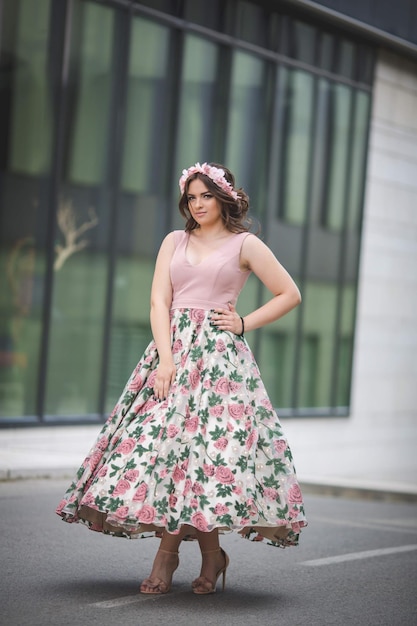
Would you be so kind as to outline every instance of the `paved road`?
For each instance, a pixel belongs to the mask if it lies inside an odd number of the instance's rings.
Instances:
[[[181,547],[181,563],[176,575],[172,593],[158,597],[138,595],[138,582],[148,574],[157,543],[153,539],[133,541],[99,535],[79,526],[62,523],[53,511],[67,485],[63,481],[41,480],[0,483],[0,554],[1,572],[0,617],[2,624],[22,626],[73,625],[169,626],[243,626],[257,624],[288,626],[417,626],[417,505],[328,498],[313,496],[306,497],[310,526],[304,530],[300,547],[282,550],[246,541],[234,535],[226,535],[222,541],[231,558],[225,593],[202,597],[194,596],[190,591],[190,581],[198,574],[199,562],[197,544],[187,543]]]

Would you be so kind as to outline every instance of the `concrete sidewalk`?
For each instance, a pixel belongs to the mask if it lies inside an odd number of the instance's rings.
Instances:
[[[283,428],[291,446],[299,479],[305,491],[338,495],[417,501],[417,432],[414,423],[393,429],[385,428],[366,430],[357,427],[347,418],[308,418],[303,419],[282,419]],[[0,430],[0,480],[9,480],[31,478],[72,478],[92,445],[100,429],[99,425],[78,426],[46,426],[26,428],[6,428]]]

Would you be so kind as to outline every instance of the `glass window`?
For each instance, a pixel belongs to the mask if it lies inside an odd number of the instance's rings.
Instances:
[[[328,134],[329,140],[329,151],[327,156],[328,172],[326,179],[326,195],[324,203],[324,224],[328,229],[339,230],[343,227],[345,199],[347,188],[347,170],[349,163],[349,154],[351,133],[350,124],[350,114],[352,102],[352,89],[342,84],[335,84],[330,87],[329,98],[329,116],[328,120],[329,128]]]
[[[99,401],[107,278],[107,251],[109,232],[109,194],[107,190],[107,160],[111,152],[109,148],[110,104],[113,80],[112,46],[115,13],[111,9],[91,3],[81,3],[76,7],[79,11],[79,30],[75,28],[72,35],[70,85],[74,98],[74,107],[68,111],[68,136],[67,149],[68,159],[67,178],[62,182],[60,202],[56,208],[57,221],[52,312],[47,377],[46,414],[58,416],[89,415],[99,413]]]
[[[306,215],[310,169],[310,150],[312,138],[312,122],[314,109],[313,104],[313,94],[314,78],[305,72],[296,70],[286,70],[286,77],[285,94],[281,95],[285,104],[285,116],[283,128],[283,149],[282,166],[279,173],[281,182],[280,187],[280,203],[278,207],[280,214],[286,222],[297,225],[304,223]]]
[[[268,65],[262,60],[250,54],[236,51],[233,57],[229,111],[229,118],[227,123],[226,164],[234,172],[238,185],[244,187],[252,199],[252,212],[257,215],[262,214],[265,208],[266,200],[266,184],[268,172],[268,158],[269,140],[268,123],[264,123],[271,117],[270,86],[270,75],[268,71]]]
[[[264,46],[267,39],[268,14],[262,6],[258,6],[257,3],[250,2],[243,0],[239,0],[237,4],[235,35],[239,38],[252,43]]]
[[[166,181],[172,174],[172,162],[167,163],[170,169],[167,176],[165,169],[167,160],[163,154],[168,153],[170,114],[167,95],[170,88],[170,58],[171,30],[147,19],[137,17],[132,20],[128,70],[126,123],[125,127],[122,170],[121,174],[122,186],[118,197],[116,235],[116,260],[114,273],[109,355],[105,402],[106,412],[111,411],[120,394],[127,379],[151,339],[149,319],[150,289],[153,274],[155,250],[166,231],[167,212],[173,211],[167,200],[168,194]]]
[[[215,154],[219,152],[216,142],[220,120],[218,75],[219,51],[218,46],[202,38],[192,35],[186,35],[184,46],[184,55],[179,92],[179,111],[177,131],[177,146],[174,172],[175,198],[178,193],[177,179],[182,170],[195,162],[216,161]],[[177,216],[178,225],[182,224],[181,218]]]
[[[29,0],[6,0],[2,5],[1,60],[0,100],[1,104],[0,126],[2,139],[0,150],[0,417],[34,416],[37,412],[37,390],[43,311],[48,182],[51,158],[52,114],[50,97],[51,82],[48,70],[48,32],[50,16],[50,0],[41,0],[35,4]]]

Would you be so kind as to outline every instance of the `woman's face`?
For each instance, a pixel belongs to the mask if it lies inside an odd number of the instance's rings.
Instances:
[[[218,199],[209,191],[204,182],[197,178],[190,182],[187,195],[188,199],[188,207],[192,217],[201,226],[211,226],[223,221],[222,220],[221,211],[221,205]]]

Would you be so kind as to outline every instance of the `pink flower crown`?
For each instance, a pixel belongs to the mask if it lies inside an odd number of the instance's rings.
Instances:
[[[196,162],[196,164],[187,169],[183,169],[182,175],[179,180],[179,185],[182,195],[184,192],[186,182],[190,176],[196,173],[201,173],[207,176],[219,187],[225,192],[236,200],[238,199],[238,195],[231,184],[226,179],[224,170],[220,168],[217,168],[206,163],[201,164]]]

